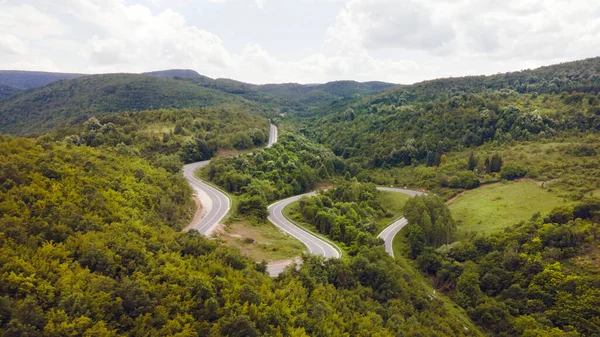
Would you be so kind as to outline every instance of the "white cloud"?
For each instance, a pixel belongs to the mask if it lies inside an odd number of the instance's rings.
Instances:
[[[255,4],[259,9],[263,9],[266,3],[266,0],[255,0]]]
[[[453,40],[455,34],[452,26],[447,22],[436,20],[431,10],[422,3],[411,0],[398,1],[382,0],[353,0],[348,2],[338,15],[335,26],[327,31],[329,41],[348,48],[351,43],[355,48],[359,47],[371,49],[393,48],[412,49],[425,49],[432,50],[442,48]]]
[[[0,55],[22,56],[27,55],[28,49],[24,41],[13,35],[7,34],[0,34]]]
[[[320,82],[340,79],[383,80],[404,83],[431,78],[514,70],[568,60],[600,55],[600,6],[589,0],[509,0],[501,2],[494,0],[350,0],[343,3],[338,0],[305,0],[298,2],[268,2],[264,0],[205,0],[201,2],[186,0],[144,0],[146,5],[125,0],[31,0],[24,4],[10,5],[17,0],[0,1],[0,61],[3,67],[85,72],[137,72],[170,68],[191,68],[212,77],[228,77],[255,83],[274,82]],[[312,5],[317,12],[326,6],[335,8],[318,17],[306,17],[306,25],[314,25],[318,19],[319,27],[330,27],[318,37],[319,28],[311,40],[305,39],[297,24],[287,34],[268,35],[269,30],[285,30],[285,15],[301,15],[294,9],[302,7],[304,15],[311,12],[306,7]],[[295,44],[271,42],[282,38],[303,40],[304,46],[298,51],[284,50]],[[258,27],[231,24],[247,17]],[[244,39],[232,45],[230,39],[243,32]],[[281,14],[281,20],[271,21],[262,18]],[[209,3],[223,3],[219,7]]]
[[[37,9],[29,4],[25,4],[18,6],[13,6],[0,4],[0,32],[27,38],[37,39],[49,36],[62,34],[66,28],[61,24],[59,20],[41,12]]]
[[[218,70],[229,66],[231,57],[218,36],[187,24],[184,16],[168,8],[155,16],[148,7],[140,5],[126,5],[123,1],[115,0],[97,2],[90,0],[79,1],[69,0],[61,0],[59,5],[83,22],[92,23],[101,30],[102,34],[94,37],[86,45],[82,55],[90,60],[90,70],[102,69],[111,65],[122,71],[142,71],[159,68],[172,67],[194,67],[201,69]]]

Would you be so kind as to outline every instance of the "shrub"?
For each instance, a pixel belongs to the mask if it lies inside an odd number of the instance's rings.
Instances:
[[[471,189],[479,186],[480,182],[476,175],[471,171],[462,171],[456,176],[451,177],[448,182],[448,185],[453,188],[460,188]]]
[[[500,175],[502,179],[509,180],[513,180],[525,177],[527,175],[528,171],[525,167],[519,164],[509,164],[504,166],[501,170]]]

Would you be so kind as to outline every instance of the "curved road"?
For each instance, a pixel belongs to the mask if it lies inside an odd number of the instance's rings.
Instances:
[[[210,160],[191,164],[184,166],[183,172],[185,177],[196,193],[203,206],[202,214],[196,218],[187,226],[186,230],[195,229],[205,235],[210,235],[214,229],[228,213],[231,207],[231,202],[228,196],[219,190],[194,176],[194,172],[198,169],[208,165]],[[317,192],[312,192],[281,200],[268,207],[269,214],[268,220],[285,232],[296,238],[306,246],[311,254],[319,255],[329,258],[341,258],[341,251],[332,245],[308,231],[294,224],[283,215],[283,208],[305,196],[314,196]],[[378,237],[384,240],[387,253],[394,257],[392,246],[395,235],[408,223],[405,218],[401,218],[383,230]],[[401,193],[413,196],[425,194],[421,192],[397,188],[378,187],[377,190]],[[290,263],[269,264],[268,271],[270,275],[275,276],[282,272]],[[270,133],[267,147],[270,147],[277,142],[278,132],[276,125],[270,124]]]
[[[337,258],[341,257],[341,251],[337,249],[332,245],[308,231],[294,224],[283,215],[283,209],[288,205],[299,200],[303,197],[307,197],[317,195],[316,191],[304,194],[278,201],[268,207],[269,216],[268,220],[285,232],[294,237],[304,244],[308,249],[310,254],[323,256],[326,258]],[[287,263],[269,264],[267,270],[270,276],[278,276],[290,263],[299,261],[291,261]]]
[[[199,217],[195,217],[185,230],[195,229],[203,235],[210,235],[215,228],[223,219],[228,213],[231,207],[231,202],[228,196],[216,188],[195,177],[194,172],[198,169],[208,165],[210,160],[185,165],[183,169],[184,176],[197,195],[202,204],[202,212]],[[276,125],[270,124],[270,133],[267,147],[270,147],[277,142],[278,133]]]
[[[268,145],[265,147],[269,148],[270,147],[277,142],[278,136],[278,130],[276,126],[272,124],[270,124],[270,132],[269,136]]]
[[[277,202],[269,206],[268,209],[269,213],[268,220],[287,233],[295,237],[307,246],[310,254],[323,256],[327,258],[339,258],[341,255],[340,251],[332,245],[308,231],[296,225],[287,219],[282,213],[284,208],[288,205],[299,200],[303,197],[307,197],[316,195],[316,191],[304,194],[295,196]]]
[[[401,218],[394,222],[383,230],[377,237],[384,240],[385,244],[385,249],[388,254],[394,257],[393,246],[393,240],[396,235],[402,228],[408,224],[408,222],[405,218]],[[378,190],[383,191],[394,192],[406,194],[412,196],[422,195],[426,193],[422,192],[397,188],[377,187]]]
[[[282,200],[273,204],[268,207],[269,215],[268,220],[272,222],[277,227],[301,241],[308,249],[311,254],[317,255],[321,255],[327,258],[337,258],[341,257],[341,252],[332,245],[300,227],[294,224],[283,215],[283,209],[288,205],[299,200],[305,196],[314,196],[317,192],[311,192]],[[386,252],[394,257],[392,246],[395,235],[408,223],[405,218],[401,218],[390,225],[382,231],[378,237],[382,238],[385,242]],[[422,192],[397,188],[377,187],[378,190],[392,192],[401,193],[413,196],[425,194]],[[275,276],[282,272],[288,264],[280,264],[274,265],[269,265],[268,270],[270,275]]]
[[[195,177],[194,173],[196,170],[209,164],[210,160],[206,161],[194,163],[184,166],[183,173],[188,182],[195,192],[202,204],[202,213],[200,217],[195,217],[192,221],[186,228],[186,230],[195,229],[203,235],[210,235],[216,226],[226,216],[229,211],[231,206],[231,202],[228,196],[214,187]]]

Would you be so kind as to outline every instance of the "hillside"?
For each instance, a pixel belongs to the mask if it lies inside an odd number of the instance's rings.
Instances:
[[[5,85],[0,85],[0,101],[7,98],[20,92],[21,90],[17,88]]]
[[[6,85],[21,89],[29,89],[44,86],[57,81],[78,78],[86,75],[83,74],[67,73],[40,72],[36,71],[22,71],[0,70],[0,85]]]
[[[42,335],[61,336],[73,334],[96,336],[153,335],[217,336],[319,336],[368,335],[391,336],[411,334],[433,336],[481,336],[477,329],[458,320],[447,305],[430,297],[427,287],[417,282],[380,248],[366,248],[356,255],[342,260],[325,261],[317,257],[306,256],[299,270],[289,269],[276,280],[266,276],[264,265],[255,263],[232,248],[201,236],[196,231],[180,232],[182,225],[189,220],[192,193],[178,170],[172,173],[154,166],[133,154],[115,153],[111,150],[51,142],[46,136],[35,140],[0,135],[0,171],[4,182],[0,187],[0,233],[0,304],[0,329],[5,336]]]
[[[157,77],[168,78],[209,78],[202,75],[193,70],[187,69],[169,69],[171,70],[156,71],[143,73],[144,75],[148,75]]]
[[[596,132],[600,125],[600,101],[597,96],[600,86],[600,58],[596,58],[537,69],[491,76],[469,77],[429,81],[388,91],[382,94],[365,98],[355,103],[348,109],[332,109],[323,117],[306,121],[306,133],[323,143],[328,144],[336,154],[348,158],[354,157],[365,164],[377,167],[384,165],[401,166],[425,162],[429,152],[440,153],[478,146],[491,142],[505,143],[514,140],[530,140],[547,138],[561,132],[589,131]]]
[[[256,90],[265,93],[267,93],[283,101],[283,112],[293,112],[297,115],[306,117],[321,114],[325,111],[331,110],[340,105],[345,106],[362,97],[368,97],[372,95],[397,86],[399,85],[382,82],[366,82],[362,83],[353,81],[336,81],[323,84],[308,84],[304,85],[295,83],[281,84],[269,84],[256,86]]]
[[[41,88],[28,90],[4,101],[0,106],[0,131],[5,133],[22,134],[48,131],[56,127],[87,120],[91,116],[116,112],[170,108],[205,107],[229,104],[249,104],[241,98],[227,95],[222,92],[200,87],[188,82],[136,74],[113,74],[109,75],[95,75],[67,81],[60,81]]]
[[[463,93],[480,93],[490,90],[512,90],[519,93],[554,93],[578,91],[598,93],[600,89],[600,57],[599,57],[541,67],[536,69],[531,69],[488,76],[471,76],[430,80],[403,87],[383,93],[380,97],[374,99],[374,103],[383,100],[395,100],[401,103],[405,101],[410,102],[414,100],[422,102],[434,99],[446,98]]]

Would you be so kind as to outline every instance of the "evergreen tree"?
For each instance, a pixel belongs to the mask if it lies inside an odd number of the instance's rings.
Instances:
[[[432,151],[428,151],[426,159],[426,166],[429,167],[433,166],[435,165],[436,157],[435,153]]]
[[[494,154],[491,159],[490,166],[490,172],[500,172],[501,168],[503,163],[501,158],[498,154]]]
[[[474,154],[475,153],[471,152],[468,161],[468,169],[471,171],[473,171],[477,166],[478,161],[477,160],[474,156]]]

